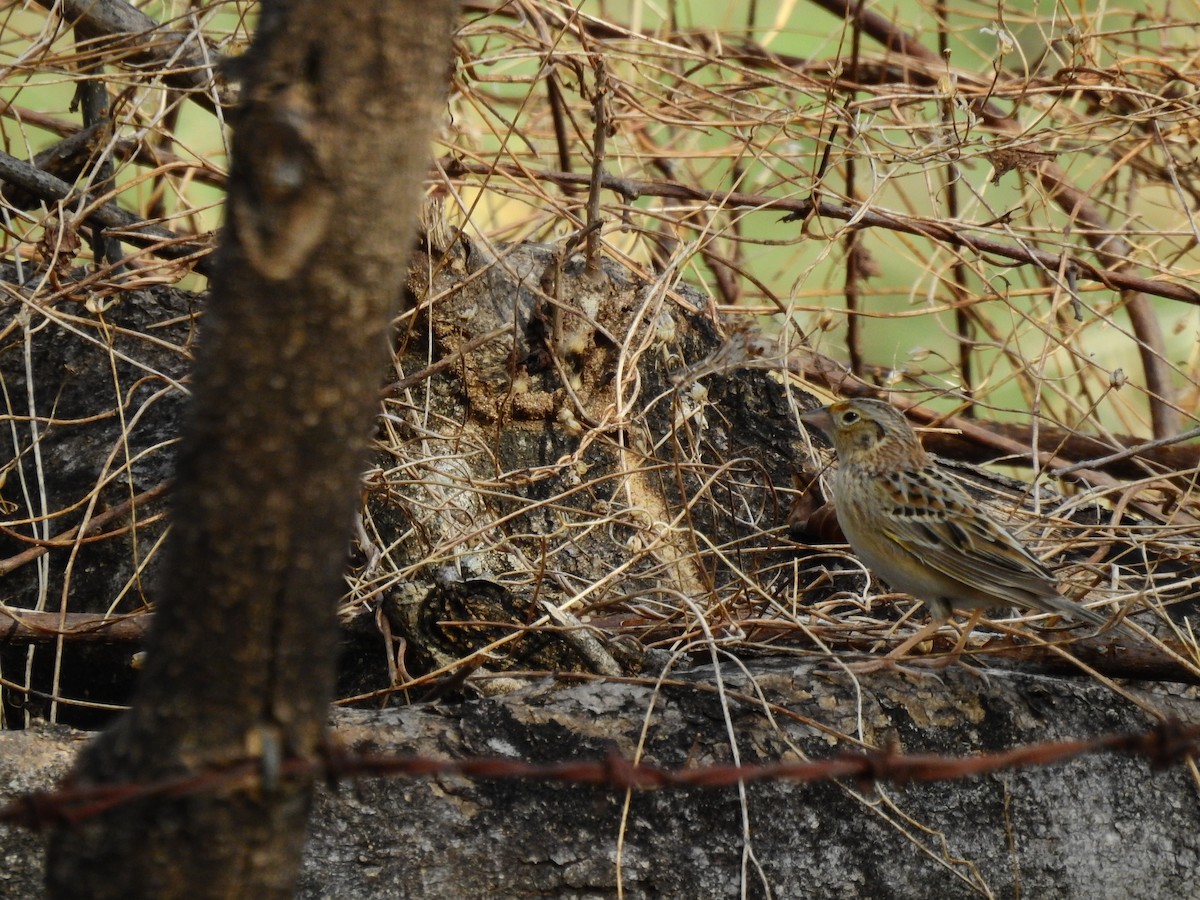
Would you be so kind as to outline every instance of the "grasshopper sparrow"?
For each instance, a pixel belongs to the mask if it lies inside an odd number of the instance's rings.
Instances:
[[[839,459],[833,489],[837,519],[854,552],[876,574],[894,588],[923,601],[932,616],[932,624],[892,652],[897,657],[932,634],[957,609],[973,612],[959,649],[984,609],[999,606],[1024,607],[1057,614],[1097,626],[1105,625],[1105,617],[1061,596],[1054,576],[1003,527],[995,522],[926,452],[909,423],[899,411],[883,401],[851,398],[803,414],[800,419],[825,431],[831,437]]]

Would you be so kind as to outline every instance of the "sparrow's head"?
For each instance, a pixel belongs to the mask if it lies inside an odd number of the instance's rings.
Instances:
[[[831,438],[841,465],[857,465],[875,469],[896,469],[912,466],[924,466],[925,453],[912,427],[902,413],[886,402],[872,399],[848,399],[802,414],[801,420],[822,430]]]

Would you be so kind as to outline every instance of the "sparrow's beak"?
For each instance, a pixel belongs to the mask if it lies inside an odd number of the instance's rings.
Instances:
[[[833,430],[833,421],[830,412],[830,406],[823,406],[818,408],[804,412],[799,417],[801,421],[808,425],[816,427],[822,431],[827,435],[831,435]]]

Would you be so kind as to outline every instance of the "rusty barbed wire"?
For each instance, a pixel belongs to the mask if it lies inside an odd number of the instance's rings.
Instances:
[[[354,753],[333,746],[321,760],[291,758],[266,768],[262,759],[244,759],[200,773],[145,783],[77,787],[67,784],[56,790],[23,795],[0,809],[0,821],[40,831],[53,825],[80,823],[122,805],[165,797],[176,797],[233,790],[269,790],[281,778],[318,778],[335,785],[349,778],[459,776],[474,780],[528,780],[639,791],[697,788],[720,789],[753,782],[784,781],[806,784],[849,779],[863,787],[884,782],[895,784],[949,781],[1012,769],[1054,765],[1096,754],[1116,754],[1144,759],[1158,770],[1184,761],[1200,752],[1200,727],[1171,720],[1138,734],[1115,734],[1092,739],[1046,742],[959,758],[933,754],[847,753],[819,761],[709,766],[675,769],[631,761],[615,752],[604,758],[553,763],[532,763],[507,758],[483,757],[449,760],[426,757]]]

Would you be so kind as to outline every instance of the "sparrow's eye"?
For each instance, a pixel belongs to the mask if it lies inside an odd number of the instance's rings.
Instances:
[[[841,422],[843,426],[852,425],[860,419],[860,415],[856,412],[852,410],[848,410],[841,415]]]

